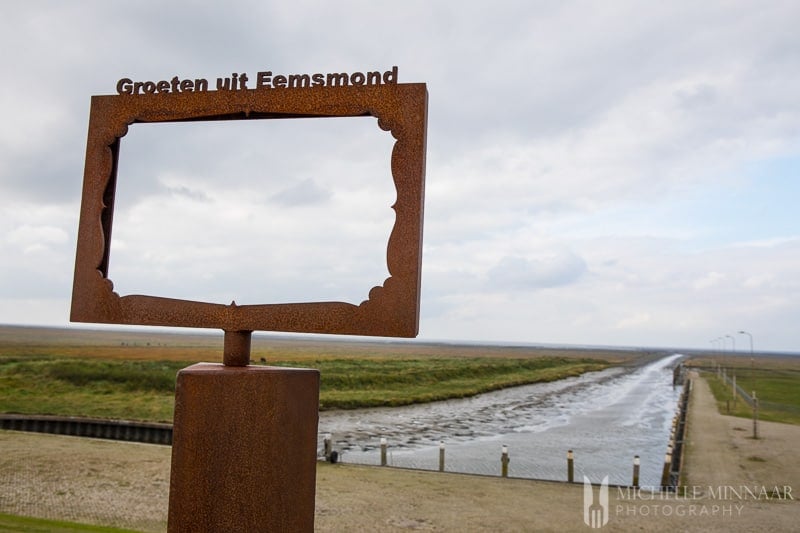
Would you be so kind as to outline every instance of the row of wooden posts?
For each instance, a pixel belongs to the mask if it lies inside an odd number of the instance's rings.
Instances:
[[[504,445],[501,448],[501,477],[507,478],[509,469],[510,458],[508,446]],[[573,450],[568,450],[567,455],[567,482],[574,483],[574,455]],[[386,438],[381,438],[380,443],[380,466],[388,466],[388,442]],[[635,455],[633,461],[632,487],[639,487],[640,458],[639,455]],[[439,445],[439,472],[445,472],[445,444],[442,440]],[[324,444],[325,456],[329,461],[334,453],[330,436],[324,436]],[[665,463],[665,472],[669,473],[669,465]]]
[[[676,465],[679,469],[681,456],[689,394],[692,387],[691,379],[685,379],[678,412],[673,418],[661,480],[661,487],[668,487],[672,485],[673,454],[675,454]],[[325,458],[332,462],[336,462],[339,456],[332,448],[331,435],[326,435],[323,440]],[[507,445],[502,445],[501,450],[501,477],[508,477],[510,458]],[[574,483],[574,455],[573,450],[567,450],[567,482]],[[639,487],[640,456],[635,454],[633,461],[632,487]],[[387,466],[387,460],[388,442],[386,438],[380,438],[380,466]],[[445,443],[440,440],[439,449],[439,472],[445,472]],[[755,403],[754,428],[754,438],[756,435],[757,399]],[[755,401],[755,392],[752,397]]]
[[[692,380],[686,377],[683,381],[683,389],[678,402],[678,409],[672,420],[670,432],[661,479],[661,487],[674,487],[677,482],[678,472],[680,471],[683,455],[683,447],[689,398],[692,388]],[[675,477],[673,480],[673,467],[675,471]]]
[[[672,472],[673,454],[677,452],[676,448],[677,446],[677,435],[679,422],[680,420],[679,415],[675,415],[672,420],[672,424],[670,432],[670,437],[666,451],[664,464],[662,472],[661,482],[661,486],[664,487],[670,486],[671,476]]]

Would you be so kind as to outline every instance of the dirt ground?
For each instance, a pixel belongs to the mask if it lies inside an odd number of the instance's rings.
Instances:
[[[683,485],[689,492],[681,497],[609,487],[606,531],[793,531],[800,522],[800,468],[795,444],[800,441],[800,426],[760,422],[758,441],[752,438],[752,421],[719,415],[706,382],[695,379],[690,404]],[[584,485],[350,465],[318,464],[316,527],[317,531],[573,531],[590,528],[584,522]],[[169,447],[3,431],[0,435],[0,512],[126,527],[142,531],[165,531],[167,513],[170,452]],[[599,488],[594,486],[592,495],[598,503]]]

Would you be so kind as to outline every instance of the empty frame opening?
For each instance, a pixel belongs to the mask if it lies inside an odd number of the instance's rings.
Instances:
[[[374,117],[133,124],[121,142],[108,278],[120,295],[144,294],[204,302],[245,304],[325,301],[362,302],[372,286],[381,285],[389,275],[386,264],[386,246],[396,218],[391,208],[396,197],[390,164],[394,138],[378,128]]]

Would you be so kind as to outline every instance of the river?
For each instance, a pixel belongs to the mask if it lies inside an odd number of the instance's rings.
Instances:
[[[639,454],[641,462],[640,481],[641,486],[659,486],[672,418],[676,410],[681,387],[672,387],[672,369],[682,356],[674,354],[640,367],[616,367],[554,382],[522,386],[480,395],[472,398],[401,407],[322,412],[320,418],[320,448],[323,435],[330,434],[341,462],[380,465],[380,439],[385,438],[388,445],[387,464],[400,467],[438,470],[440,441],[445,443],[446,471],[491,475],[500,475],[502,445],[509,447],[509,476],[538,479],[567,480],[567,450],[574,450],[575,481],[581,481],[584,474],[594,483],[608,475],[610,484],[627,484],[631,483],[633,458]]]

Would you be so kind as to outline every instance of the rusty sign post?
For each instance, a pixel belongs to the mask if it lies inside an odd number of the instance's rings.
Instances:
[[[70,320],[80,322],[210,328],[224,330],[223,363],[200,363],[179,371],[177,379],[169,509],[169,531],[313,531],[319,386],[318,370],[249,366],[251,335],[256,330],[291,332],[413,337],[418,333],[427,115],[427,90],[425,84],[397,84],[397,66],[388,71],[281,76],[268,71],[256,73],[254,88],[246,86],[250,78],[244,73],[217,80],[217,90],[211,90],[205,79],[137,82],[124,78],[117,83],[117,95],[92,96]],[[358,305],[344,302],[271,303],[241,306],[163,298],[156,295],[118,295],[109,276],[111,236],[120,145],[131,124],[192,121],[351,117],[377,117],[379,127],[396,138],[390,164],[396,192],[395,223],[387,243],[387,265],[390,277],[368,291],[368,298]]]

